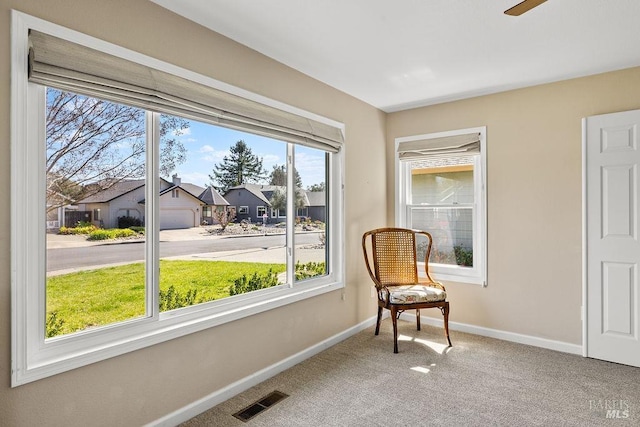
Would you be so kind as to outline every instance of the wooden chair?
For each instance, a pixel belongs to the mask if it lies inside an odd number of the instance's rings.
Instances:
[[[390,310],[393,325],[394,343],[394,353],[398,353],[397,332],[397,320],[401,313],[407,310],[416,310],[417,330],[420,331],[420,309],[427,308],[439,308],[444,316],[444,330],[449,346],[451,346],[448,328],[449,303],[446,299],[446,291],[443,285],[433,280],[429,274],[428,263],[432,245],[432,237],[428,232],[424,231],[399,228],[381,228],[365,232],[362,238],[362,244],[366,266],[370,276],[376,286],[378,301],[378,311],[375,335],[378,335],[382,316],[383,308]],[[417,265],[417,251],[416,242],[417,236],[424,236],[427,240],[426,252],[424,260],[426,279],[419,279]]]

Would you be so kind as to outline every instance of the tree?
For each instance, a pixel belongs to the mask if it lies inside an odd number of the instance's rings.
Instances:
[[[229,188],[240,185],[259,181],[265,177],[266,173],[262,166],[262,159],[253,154],[251,148],[242,140],[238,140],[235,145],[230,147],[230,155],[224,157],[222,163],[214,166],[213,173],[209,175],[212,186],[217,190],[224,194]]]
[[[272,209],[281,211],[286,209],[286,186],[278,186],[273,192],[269,200]],[[295,201],[295,208],[299,209],[306,206],[306,195],[303,189],[298,186],[295,191],[296,198]]]
[[[279,186],[272,194],[270,201],[272,209],[282,210],[286,210],[286,194],[285,190],[287,185],[287,174],[285,165],[274,165],[269,180],[269,185]],[[304,207],[306,200],[304,191],[302,189],[302,181],[297,169],[294,168],[295,176],[296,198],[295,204],[297,209]]]
[[[287,176],[286,169],[285,165],[274,165],[269,178],[269,184],[279,186],[287,186]],[[302,180],[297,170],[294,167],[295,175],[295,182],[296,188],[302,188]]]
[[[225,206],[217,206],[213,211],[213,215],[216,220],[221,226],[221,231],[225,230],[229,223],[233,222],[236,216],[236,210],[232,208]]]
[[[325,184],[326,183],[322,182],[321,183],[308,186],[308,190],[312,192],[318,192],[325,191]]]
[[[46,98],[46,157],[47,201],[49,210],[105,190],[121,180],[143,178],[146,168],[145,154],[146,136],[145,110],[55,89],[48,88]],[[162,115],[160,123],[160,173],[166,178],[177,166],[186,160],[186,149],[177,137],[189,127],[188,121],[181,118]]]

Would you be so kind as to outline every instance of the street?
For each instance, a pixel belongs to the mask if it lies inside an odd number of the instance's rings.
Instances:
[[[58,248],[47,250],[47,272],[127,262],[143,261],[145,244],[141,241],[124,242],[117,244],[113,243],[83,247]],[[285,235],[264,235],[209,239],[170,241],[160,241],[160,258],[168,257],[225,251],[244,250],[258,248],[282,247],[285,243]],[[319,240],[317,233],[302,233],[295,235],[296,245],[317,244]]]

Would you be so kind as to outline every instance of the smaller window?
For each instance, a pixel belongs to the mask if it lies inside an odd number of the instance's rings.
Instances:
[[[249,209],[248,206],[240,206],[238,210],[238,214],[247,214],[249,213]]]
[[[102,220],[101,209],[94,209],[93,214],[95,222],[96,221],[100,221]]]
[[[274,218],[286,218],[286,210],[275,209],[271,209],[271,217]]]
[[[265,215],[267,215],[267,208],[264,206],[258,206],[257,209],[257,216],[258,218],[262,218]]]
[[[172,198],[179,198],[179,191],[178,189],[174,189],[173,191],[172,189]]]
[[[399,226],[429,231],[433,238],[433,246],[430,257],[430,269],[436,279],[486,285],[486,168],[485,143],[486,127],[401,138],[396,139],[396,157],[398,177],[396,220]],[[423,245],[419,241],[418,250]]]

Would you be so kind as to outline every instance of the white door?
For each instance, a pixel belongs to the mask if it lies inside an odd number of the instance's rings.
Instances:
[[[640,291],[638,283],[640,256],[639,228],[640,178],[640,110],[595,116],[585,119],[586,230],[586,356],[640,367]]]

